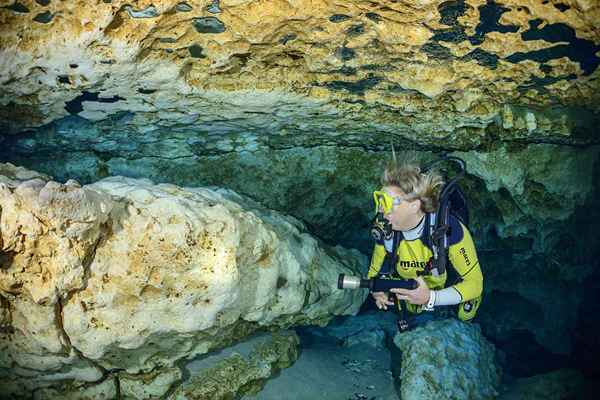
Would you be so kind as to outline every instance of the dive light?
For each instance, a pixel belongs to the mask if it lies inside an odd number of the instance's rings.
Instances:
[[[412,279],[395,279],[381,278],[365,279],[355,276],[347,276],[344,274],[340,274],[338,278],[338,289],[351,289],[366,288],[373,292],[386,292],[393,288],[414,289],[418,287],[418,283]]]

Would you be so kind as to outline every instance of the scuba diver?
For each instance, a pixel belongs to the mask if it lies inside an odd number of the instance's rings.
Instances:
[[[447,315],[449,310],[462,321],[471,321],[480,305],[483,286],[483,277],[472,238],[466,226],[468,222],[468,212],[466,202],[457,182],[465,174],[465,162],[458,158],[446,156],[422,168],[411,164],[398,164],[394,153],[393,161],[384,169],[381,181],[382,188],[374,193],[376,212],[371,233],[376,241],[368,273],[369,280],[396,279],[412,281],[413,290],[404,286],[390,288],[387,292],[370,290],[377,308],[386,310],[390,307],[396,307],[401,317],[398,323],[399,330],[403,331]],[[433,169],[435,165],[448,161],[457,163],[462,170],[460,174],[446,183],[440,174]],[[454,271],[445,269],[448,260]],[[448,272],[457,277],[448,280]],[[447,280],[452,281],[451,285],[446,285]]]

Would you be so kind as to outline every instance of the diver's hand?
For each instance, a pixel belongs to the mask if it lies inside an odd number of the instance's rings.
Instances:
[[[394,288],[390,290],[393,293],[395,293],[398,299],[407,301],[411,304],[419,305],[423,305],[428,303],[430,296],[430,290],[422,277],[419,276],[415,279],[418,284],[418,287],[412,290],[399,288]]]
[[[387,306],[389,305],[393,305],[394,303],[388,299],[388,294],[384,292],[373,292],[372,295],[379,310],[380,309],[387,310]]]

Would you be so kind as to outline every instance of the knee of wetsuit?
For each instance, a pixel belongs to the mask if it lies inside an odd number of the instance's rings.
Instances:
[[[481,303],[481,296],[476,298],[459,304],[459,306],[457,315],[460,320],[465,321],[470,321],[474,318]]]

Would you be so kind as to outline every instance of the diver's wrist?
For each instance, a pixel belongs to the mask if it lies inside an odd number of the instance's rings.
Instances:
[[[436,291],[432,290],[430,290],[429,299],[427,303],[424,308],[427,311],[431,311],[434,309],[436,298]]]

